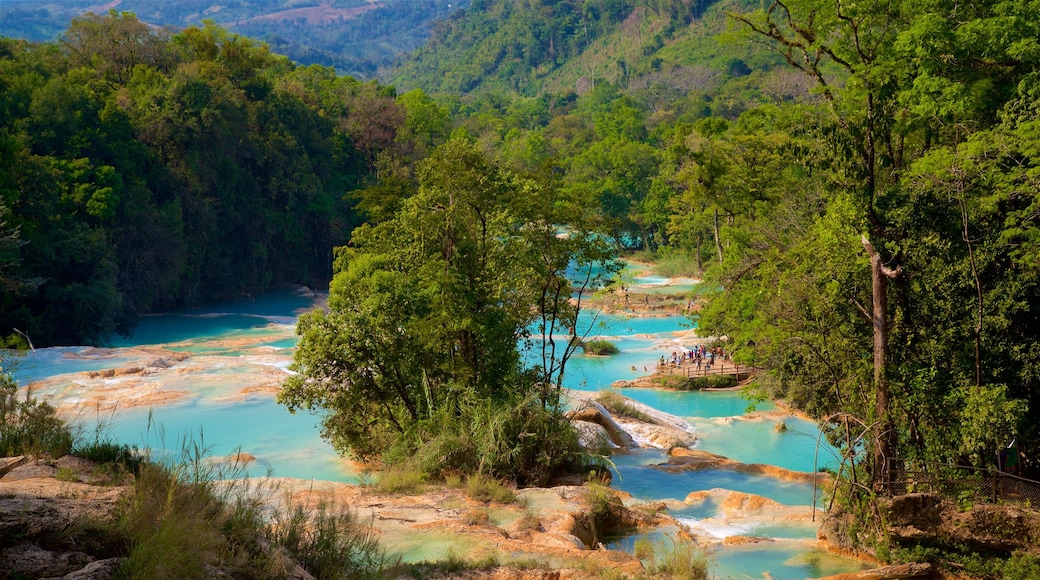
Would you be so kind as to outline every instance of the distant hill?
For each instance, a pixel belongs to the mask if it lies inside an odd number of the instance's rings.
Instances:
[[[431,21],[445,17],[469,4],[468,0],[115,0],[105,3],[98,0],[4,0],[0,5],[0,36],[40,41],[53,40],[65,30],[73,17],[89,12],[102,14],[110,10],[133,12],[142,21],[154,26],[180,29],[211,20],[233,32],[265,41],[273,50],[303,64],[319,64],[335,67],[338,72],[365,79],[376,78],[381,70],[391,66],[397,59],[425,43],[429,35]]]
[[[801,79],[778,66],[780,57],[749,46],[725,42],[726,11],[749,9],[749,0],[474,0],[469,7],[436,24],[429,42],[395,68],[392,82],[401,90],[419,87],[431,93],[468,94],[501,93],[531,96],[585,92],[604,80],[640,97],[652,108],[693,91],[709,93],[725,98],[727,91],[777,91],[777,98],[804,93]]]

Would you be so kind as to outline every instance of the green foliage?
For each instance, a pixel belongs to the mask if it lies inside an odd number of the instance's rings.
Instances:
[[[71,429],[57,414],[54,408],[46,402],[38,401],[27,392],[24,399],[19,399],[17,383],[0,368],[0,456],[28,455],[37,457],[46,456],[56,459],[68,453],[73,447],[74,437]]]
[[[664,388],[679,390],[699,390],[707,388],[729,388],[737,385],[737,381],[734,375],[716,375],[694,376],[688,377],[682,374],[677,374],[673,375],[662,375],[654,378],[654,382]]]
[[[1005,447],[1010,441],[1011,436],[1027,410],[1026,401],[1010,399],[1006,385],[985,385],[978,387],[970,387],[957,389],[950,393],[948,403],[959,405],[955,408],[971,410],[960,415],[960,439],[956,452],[976,458],[979,463],[985,464],[994,459],[995,450]]]
[[[76,17],[62,37],[62,52],[55,43],[31,45],[0,38],[0,103],[0,208],[0,265],[0,329],[18,328],[37,345],[105,343],[117,332],[128,333],[138,313],[236,297],[287,284],[322,284],[330,278],[331,247],[344,242],[356,219],[343,193],[361,186],[376,168],[376,161],[386,149],[416,150],[437,136],[436,121],[411,121],[411,130],[396,134],[405,124],[405,111],[389,88],[361,83],[320,67],[298,67],[254,41],[230,33],[211,22],[176,33],[148,28],[132,12]]]
[[[590,482],[585,484],[585,501],[588,507],[588,512],[593,521],[601,524],[612,520],[618,507],[621,506],[621,501],[618,495],[607,486],[594,482]]]
[[[655,550],[649,569],[654,574],[676,579],[703,580],[708,578],[708,568],[710,561],[708,552],[690,539],[682,538],[680,539],[670,539],[670,545],[664,548],[659,555]]]
[[[478,473],[468,476],[465,489],[468,497],[477,501],[488,502],[492,501],[504,504],[510,504],[516,502],[517,497],[514,491],[500,481],[495,479],[490,478]]]
[[[1009,559],[1005,561],[1001,569],[1001,578],[1008,580],[1014,579],[1033,580],[1040,579],[1040,557],[1035,555],[1022,552],[1014,552]]]
[[[272,523],[272,541],[284,548],[307,570],[316,578],[333,578],[338,579],[383,577],[383,571],[391,563],[379,546],[371,526],[359,519],[355,512],[346,507],[320,501],[315,508],[309,509],[299,504],[293,505],[277,516]]]
[[[376,578],[392,563],[376,543],[369,526],[362,524],[350,510],[322,501],[312,508],[290,500],[272,508],[276,488],[267,483],[253,483],[243,474],[240,464],[214,461],[200,442],[185,438],[178,461],[165,464],[148,462],[141,466],[130,489],[118,505],[112,529],[106,532],[127,546],[128,554],[114,576],[118,578],[198,578],[211,576],[215,569],[250,578],[281,578],[298,563],[318,578]]]
[[[405,567],[408,577],[420,579],[427,578],[440,578],[446,576],[464,575],[468,572],[478,572],[491,570],[502,564],[496,554],[488,554],[478,559],[467,558],[453,547],[449,547],[446,551],[443,558],[433,561],[426,561],[414,564],[410,564]],[[509,562],[510,567],[517,567],[517,562]]]
[[[775,64],[776,58],[752,58],[743,46],[721,47],[714,36],[725,28],[724,10],[743,6],[743,2],[663,0],[641,3],[610,0],[538,0],[532,3],[521,0],[476,1],[467,9],[434,29],[431,41],[395,68],[395,85],[409,87],[421,86],[433,92],[463,95],[509,94],[531,97],[547,94],[583,93],[607,84],[627,88],[656,111],[674,111],[686,99],[703,103],[703,95],[733,76],[731,62],[745,60],[757,68]]]
[[[633,549],[633,555],[642,561],[646,561],[655,557],[655,551],[653,543],[651,540],[645,537],[636,539]]]
[[[927,546],[918,543],[911,546],[893,548],[891,552],[892,562],[932,562],[940,568],[967,574],[975,578],[1000,578],[1009,580],[1013,578],[1032,579],[1039,578],[1036,556],[1022,552],[1015,552],[1008,558],[1006,554],[992,554],[980,553],[962,545]]]
[[[203,26],[207,19],[233,29],[236,33],[264,39],[274,51],[306,65],[313,64],[334,67],[344,73],[360,78],[374,78],[379,69],[391,66],[400,54],[409,52],[426,42],[432,22],[465,7],[469,0],[388,0],[372,6],[357,0],[338,0],[320,8],[313,4],[301,4],[293,0],[231,0],[222,4],[219,11],[200,10],[191,0],[173,0],[159,3],[149,0],[124,0],[118,8],[135,14],[143,21],[159,27]],[[90,7],[88,3],[74,1],[54,4],[6,3],[0,8],[0,35],[21,38],[36,42],[48,41],[58,36],[71,20]]]
[[[406,464],[388,467],[380,472],[374,488],[380,493],[396,495],[416,495],[424,492],[426,481],[426,474],[418,469]]]
[[[635,419],[647,423],[657,423],[654,419],[630,404],[623,396],[616,392],[612,391],[600,391],[596,397],[596,401],[602,405],[611,415]]]
[[[76,482],[80,481],[74,470],[68,467],[58,467],[56,471],[55,477],[58,481],[69,482]]]
[[[605,340],[592,340],[582,342],[581,346],[584,352],[587,354],[599,356],[609,356],[620,352],[616,345],[609,341]]]
[[[97,438],[93,441],[87,442],[79,442],[71,449],[71,454],[102,465],[108,465],[124,469],[129,473],[136,474],[145,460],[144,454],[136,447],[106,439]]]
[[[566,204],[549,182],[504,171],[465,139],[457,136],[437,149],[416,168],[417,188],[387,220],[357,228],[351,246],[337,250],[337,273],[331,285],[328,312],[313,312],[301,318],[297,329],[301,337],[292,368],[299,372],[285,382],[278,399],[291,409],[330,409],[323,422],[323,435],[342,451],[366,460],[382,457],[392,462],[406,460],[435,477],[446,471],[478,472],[523,483],[543,482],[559,470],[581,465],[574,435],[560,409],[559,380],[575,345],[557,351],[552,336],[565,330],[574,337],[578,309],[570,301],[572,289],[582,293],[615,270],[607,245],[586,229],[588,208]],[[525,344],[539,364],[523,369],[517,344],[524,341],[532,324],[544,338]],[[573,282],[565,276],[572,265],[589,273],[585,281]],[[566,239],[556,236],[559,227],[570,228]],[[602,274],[593,274],[592,264],[603,264]]]

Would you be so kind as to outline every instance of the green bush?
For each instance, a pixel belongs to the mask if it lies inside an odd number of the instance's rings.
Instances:
[[[729,388],[737,385],[737,379],[732,375],[725,375],[717,374],[702,376],[687,377],[681,374],[657,376],[653,380],[664,388],[669,388],[679,390],[699,390],[709,388]]]
[[[583,342],[581,345],[585,353],[598,356],[607,356],[617,354],[620,352],[616,345],[606,340],[591,340]]]
[[[426,475],[423,471],[410,464],[401,464],[381,471],[375,484],[375,489],[380,493],[396,495],[412,495],[421,493],[425,490]]]
[[[517,399],[472,401],[461,400],[456,408],[441,410],[428,419],[409,426],[407,436],[399,437],[383,456],[384,464],[394,466],[407,466],[424,474],[430,479],[444,479],[446,475],[480,473],[492,478],[516,483],[522,486],[543,484],[561,473],[585,473],[595,461],[580,447],[575,431],[563,413],[556,409],[542,405],[536,396]]]
[[[1040,556],[1022,552],[1015,552],[1003,565],[1001,572],[1001,578],[1008,580],[1040,580]]]
[[[468,497],[477,501],[485,502],[494,501],[499,503],[508,504],[515,503],[517,499],[515,492],[499,480],[487,477],[478,473],[470,475],[467,479],[466,488],[466,493]]]
[[[390,562],[379,546],[370,526],[361,523],[353,512],[342,506],[321,502],[312,510],[296,505],[289,507],[272,525],[274,541],[289,551],[297,561],[316,578],[344,578],[348,579],[378,577]]]
[[[707,552],[692,541],[687,539],[672,540],[671,545],[660,551],[660,556],[656,554],[649,569],[653,574],[662,575],[667,577],[688,580],[702,580],[708,578],[709,558]]]
[[[74,438],[72,431],[65,421],[58,417],[55,409],[48,403],[39,401],[27,394],[24,400],[18,401],[17,385],[12,378],[0,369],[0,456],[22,455],[60,457],[66,454],[72,449]]]
[[[144,456],[137,447],[108,440],[96,439],[92,442],[76,444],[71,451],[72,455],[86,459],[103,466],[118,466],[136,475],[144,461]]]
[[[116,578],[200,578],[205,576],[209,567],[217,564],[231,547],[220,533],[221,506],[207,485],[181,482],[181,474],[160,464],[148,464],[141,469],[129,494],[124,498],[117,511],[116,524],[118,532],[127,539],[131,551],[116,574]]]

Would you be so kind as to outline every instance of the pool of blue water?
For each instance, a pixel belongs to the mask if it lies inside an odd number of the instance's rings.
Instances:
[[[666,462],[667,458],[659,450],[647,450],[642,452],[616,456],[612,458],[617,476],[612,484],[615,488],[629,493],[637,499],[652,501],[669,499],[684,500],[690,493],[715,489],[724,489],[767,497],[781,504],[792,506],[813,506],[814,494],[813,485],[781,481],[773,478],[722,470],[704,470],[673,473],[654,467]]]
[[[334,481],[357,481],[359,475],[319,436],[318,417],[304,413],[292,415],[267,392],[224,399],[199,376],[196,396],[154,409],[121,409],[103,418],[108,433],[119,441],[177,452],[185,437],[202,440],[214,456],[225,456],[241,450],[257,457],[249,473]],[[34,354],[16,357],[15,376],[23,382],[75,372],[123,367],[133,358],[122,353],[121,348],[155,344],[209,359],[206,375],[232,376],[241,365],[257,355],[276,359],[264,363],[284,368],[297,341],[292,328],[296,315],[316,302],[309,292],[291,291],[199,309],[143,317],[133,336],[113,339],[111,351],[79,348],[42,349]],[[809,472],[816,466],[816,426],[792,417],[743,420],[750,403],[737,392],[681,392],[658,389],[628,388],[619,392],[649,406],[687,419],[696,428],[700,448],[748,463],[764,463]],[[569,388],[590,391],[604,390],[619,379],[631,379],[652,372],[657,359],[686,344],[682,334],[694,327],[686,317],[640,318],[584,312],[581,322],[591,327],[590,337],[604,337],[615,343],[622,352],[611,357],[576,356],[570,361],[563,384]],[[643,500],[684,499],[689,493],[719,488],[760,495],[790,506],[813,505],[813,487],[723,470],[671,473],[652,467],[666,459],[661,451],[648,450],[614,457],[616,475],[613,486]],[[717,568],[724,574],[760,575],[766,569],[776,578],[797,577],[818,564],[793,562],[804,549],[749,551],[733,558],[728,547],[717,554]],[[804,528],[781,526],[755,530],[764,537],[801,539],[808,534]],[[679,516],[711,518],[710,501]],[[775,410],[770,402],[756,405],[758,411]],[[88,432],[97,420],[89,417],[83,421]],[[779,420],[785,421],[787,431],[775,429]]]
[[[216,404],[207,400],[191,400],[154,409],[126,409],[104,414],[100,419],[104,426],[104,433],[116,440],[163,453],[179,453],[185,441],[200,443],[213,457],[225,457],[242,451],[256,457],[258,461],[246,467],[250,476],[268,475],[306,479],[349,482],[357,482],[358,472],[325,441],[320,438],[318,425],[319,417],[305,413],[291,414],[271,397],[259,396]],[[84,422],[89,430],[98,420],[89,416]]]

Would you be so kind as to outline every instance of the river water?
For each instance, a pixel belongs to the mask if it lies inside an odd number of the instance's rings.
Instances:
[[[118,440],[158,450],[178,451],[185,436],[202,441],[216,457],[242,452],[255,456],[251,474],[357,483],[360,474],[321,439],[314,415],[291,415],[273,399],[291,358],[296,316],[318,303],[321,297],[303,288],[200,309],[143,317],[132,338],[115,340],[111,348],[69,347],[42,349],[27,354],[7,356],[5,364],[22,386],[32,384],[33,393],[77,419],[88,435],[99,423],[106,434]],[[816,524],[804,519],[789,520],[736,513],[725,508],[726,490],[758,495],[787,506],[821,506],[823,501],[810,485],[722,470],[669,473],[651,467],[667,459],[658,449],[614,457],[617,472],[613,485],[640,500],[684,500],[692,492],[706,491],[705,499],[672,509],[672,514],[699,535],[714,538],[712,574],[718,577],[800,579],[863,569],[860,563],[831,555],[815,546]],[[810,422],[778,413],[747,413],[748,402],[735,392],[680,392],[651,389],[623,389],[622,394],[688,421],[699,438],[699,448],[746,463],[763,463],[803,472],[835,463],[833,449],[824,443],[818,448],[818,429]],[[635,378],[681,345],[693,345],[697,340],[686,317],[633,318],[597,315],[593,333],[616,344],[622,352],[612,357],[573,357],[564,384],[574,390],[597,391],[609,388],[615,380]],[[639,280],[633,291],[662,292],[663,278]],[[618,538],[610,547],[632,550],[636,537]],[[759,539],[734,545],[722,543],[733,535]],[[774,410],[772,403],[758,404],[757,411]],[[659,530],[650,538],[667,542]],[[787,430],[775,428],[783,420]]]

